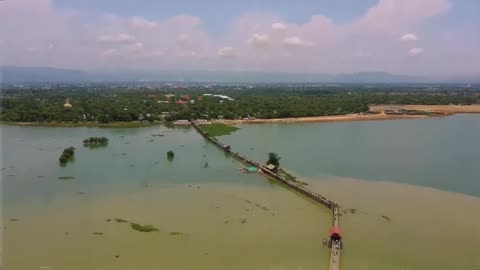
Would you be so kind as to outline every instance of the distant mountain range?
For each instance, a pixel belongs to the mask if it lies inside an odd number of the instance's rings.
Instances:
[[[23,67],[5,66],[0,68],[0,81],[4,83],[51,82],[98,82],[102,81],[115,82],[156,81],[210,82],[220,82],[224,83],[233,82],[256,83],[359,83],[467,83],[480,83],[480,73],[479,76],[443,78],[439,79],[427,77],[403,75],[397,75],[384,72],[369,72],[347,73],[334,75],[318,73],[263,72],[192,71],[174,70],[93,70],[87,71],[68,69],[64,69],[45,67]]]

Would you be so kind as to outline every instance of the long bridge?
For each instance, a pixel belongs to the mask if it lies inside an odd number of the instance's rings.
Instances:
[[[259,163],[249,159],[241,154],[232,150],[230,146],[226,145],[211,137],[206,132],[202,130],[196,122],[191,121],[191,124],[195,130],[201,134],[204,138],[225,152],[230,153],[233,157],[262,171],[264,175],[269,177],[297,192],[332,210],[333,224],[329,234],[330,238],[329,242],[328,242],[331,247],[330,266],[330,270],[340,270],[340,253],[342,246],[342,232],[340,231],[339,222],[340,214],[338,205],[332,201],[317,193],[306,188],[305,186],[295,182],[289,181],[272,170],[269,169],[265,166]]]

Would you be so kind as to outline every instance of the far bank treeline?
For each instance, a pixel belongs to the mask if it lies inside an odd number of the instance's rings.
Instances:
[[[253,89],[249,88],[238,89],[232,86],[206,88],[198,86],[185,88],[159,87],[155,89],[148,89],[144,87],[131,88],[104,85],[94,87],[62,86],[54,87],[47,90],[39,88],[20,89],[16,88],[5,88],[1,97],[0,120],[7,122],[94,122],[156,121],[163,119],[171,121],[182,119],[209,119],[270,118],[279,118],[336,115],[367,112],[370,104],[465,104],[480,103],[479,89],[472,89],[467,91],[463,88],[433,90],[412,88],[379,87],[374,89],[366,88],[358,89],[352,86],[344,87],[271,86],[257,86]],[[224,99],[210,95],[213,94],[226,95],[234,100]]]

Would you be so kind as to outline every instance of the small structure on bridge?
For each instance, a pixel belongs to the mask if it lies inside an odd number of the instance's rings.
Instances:
[[[272,164],[268,164],[265,166],[268,170],[273,171],[276,169],[276,166]]]
[[[343,237],[343,233],[341,231],[339,227],[334,226],[330,231],[329,234],[330,239],[332,240],[336,240],[340,241]]]
[[[343,249],[343,241],[342,243],[343,234],[339,227],[335,226],[330,230],[329,235],[330,239],[328,242],[328,247],[331,248],[335,244],[339,245],[339,249]]]

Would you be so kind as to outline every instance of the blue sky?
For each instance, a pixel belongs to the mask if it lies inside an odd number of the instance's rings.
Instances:
[[[142,0],[8,0],[0,2],[0,24],[5,25],[17,25],[16,29],[4,27],[0,30],[4,64],[80,68],[84,69],[122,67],[153,69],[181,68],[186,69],[315,72],[333,73],[363,71],[383,71],[408,74],[461,74],[480,73],[480,54],[477,49],[480,45],[480,0],[301,0],[294,1],[280,0],[184,0],[168,1]]]
[[[209,32],[213,34],[224,34],[229,23],[235,18],[247,13],[260,13],[276,15],[286,20],[302,24],[307,22],[312,15],[320,14],[326,15],[337,23],[344,23],[352,21],[364,14],[368,9],[378,2],[377,0],[302,0],[298,1],[284,0],[237,0],[233,1],[217,0],[181,0],[171,1],[145,0],[126,1],[112,0],[54,0],[53,4],[60,8],[72,8],[95,14],[109,13],[127,17],[132,16],[141,16],[151,20],[162,20],[178,14],[190,14],[202,18]],[[480,27],[480,1],[476,0],[452,0],[453,5],[449,13],[435,21],[436,29],[440,31],[444,27],[452,28],[463,27]]]

